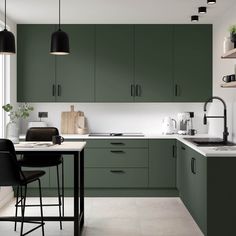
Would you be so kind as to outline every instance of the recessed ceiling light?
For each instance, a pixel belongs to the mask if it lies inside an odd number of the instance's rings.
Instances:
[[[198,10],[199,13],[202,14],[206,14],[207,12],[207,8],[205,7],[199,7]]]
[[[191,21],[194,22],[198,22],[199,20],[199,16],[197,15],[192,15],[191,17]]]
[[[207,0],[207,3],[210,5],[216,4],[216,0]]]

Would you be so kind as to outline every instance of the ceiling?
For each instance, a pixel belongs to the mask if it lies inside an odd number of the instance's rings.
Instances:
[[[197,8],[200,6],[206,6],[207,0],[61,0],[62,10],[62,23],[89,23],[93,24],[106,23],[155,23],[159,24],[164,23],[190,23],[190,16],[197,13]],[[58,19],[58,0],[7,0],[7,16],[12,20],[17,23],[57,23]],[[217,4],[209,7],[207,15],[201,17],[200,23],[214,23],[215,20],[220,17],[235,4],[235,0],[217,0]],[[4,7],[4,1],[0,1],[0,10],[3,11]]]

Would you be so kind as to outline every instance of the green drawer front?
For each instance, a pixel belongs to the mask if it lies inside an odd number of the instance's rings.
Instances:
[[[136,139],[138,140],[124,139],[102,139],[98,140],[86,140],[87,144],[86,145],[87,148],[148,148],[148,140]]]
[[[92,149],[86,149],[85,152],[85,167],[148,167],[148,149],[122,149],[118,148],[114,149],[103,149],[96,148]]]
[[[88,188],[144,188],[148,187],[148,169],[146,168],[85,168],[85,187]]]

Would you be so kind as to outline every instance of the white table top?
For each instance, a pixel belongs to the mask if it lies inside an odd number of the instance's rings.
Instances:
[[[18,151],[49,151],[47,152],[54,151],[78,151],[78,152],[82,151],[86,144],[86,142],[72,142],[66,141],[59,145],[53,145],[52,142],[20,142],[19,144],[15,144],[15,150]]]

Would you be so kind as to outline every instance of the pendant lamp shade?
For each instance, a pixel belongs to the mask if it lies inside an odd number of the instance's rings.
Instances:
[[[5,29],[1,31],[0,32],[0,54],[14,54],[15,52],[15,39],[14,34],[6,29]]]
[[[66,32],[65,32],[60,29],[59,30],[53,33],[51,37],[51,51],[50,53],[54,55],[66,55],[70,53],[69,46],[69,38]]]
[[[15,39],[14,34],[6,29],[6,0],[5,1],[5,26],[4,30],[0,31],[0,54],[15,54]]]
[[[50,53],[54,55],[67,55],[70,53],[69,44],[69,38],[66,32],[62,31],[61,28],[61,7],[60,0],[59,1],[59,29],[53,33],[52,32],[51,39],[51,48]]]

